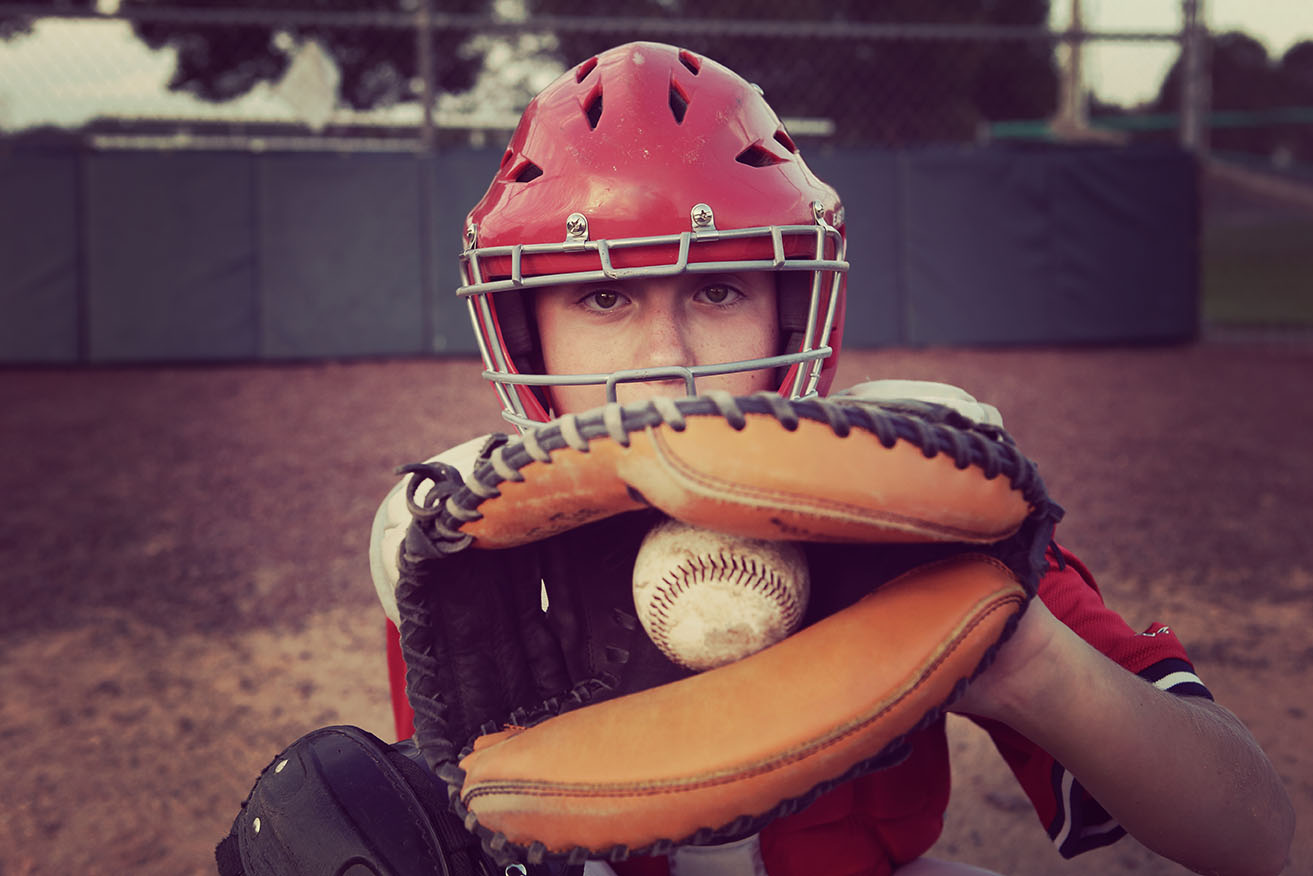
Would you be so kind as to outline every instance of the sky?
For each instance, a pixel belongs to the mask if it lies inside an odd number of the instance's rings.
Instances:
[[[41,124],[77,124],[111,107],[116,115],[155,117],[231,114],[233,105],[219,108],[164,89],[173,66],[171,51],[152,51],[134,38],[125,22],[78,22],[47,19],[37,22],[34,33],[0,43],[0,129],[16,130]],[[1086,85],[1103,100],[1130,106],[1152,98],[1177,52],[1171,43],[1095,43],[1088,46],[1084,59]],[[1278,57],[1295,42],[1313,38],[1313,0],[1202,0],[1208,25],[1215,31],[1242,30],[1264,43],[1273,57]],[[331,80],[336,71],[323,71],[323,58],[306,56],[298,71],[297,88],[262,85],[241,101],[240,116],[250,119],[278,119],[291,113],[304,118],[322,118],[324,109],[314,93],[314,83]],[[1181,26],[1181,0],[1082,0],[1085,28],[1096,31],[1175,31]],[[519,70],[513,74],[535,89],[545,84],[556,71]],[[1052,24],[1057,29],[1067,26],[1071,0],[1052,0]],[[487,105],[487,95],[498,93],[494,87],[466,105]],[[493,70],[500,76],[510,75],[504,58]],[[399,108],[403,118],[414,111],[413,104]]]

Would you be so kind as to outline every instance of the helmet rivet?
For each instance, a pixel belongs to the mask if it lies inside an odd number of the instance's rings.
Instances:
[[[567,217],[566,224],[567,238],[573,240],[586,240],[588,235],[588,223],[586,217],[582,214],[577,212],[571,214]]]
[[[698,203],[692,209],[690,215],[694,228],[705,229],[714,228],[714,214],[710,206],[704,203]]]
[[[478,229],[477,224],[471,222],[465,230],[465,239],[468,247],[473,247],[477,241]]]
[[[813,211],[814,218],[818,221],[824,221],[825,206],[819,201],[813,201],[811,206]]]

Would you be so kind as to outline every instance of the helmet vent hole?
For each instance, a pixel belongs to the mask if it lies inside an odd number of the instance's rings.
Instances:
[[[689,104],[688,98],[676,83],[672,80],[670,84],[669,93],[669,103],[674,119],[677,124],[682,124]]]
[[[774,134],[774,139],[791,153],[796,155],[798,148],[792,139],[782,127]]]
[[[698,75],[700,71],[701,59],[687,50],[681,50],[678,56],[680,63],[694,75]]]
[[[736,156],[736,161],[742,164],[753,167],[763,167],[772,166],[780,163],[784,160],[758,144],[753,144]]]
[[[543,175],[543,170],[531,161],[527,161],[519,167],[514,176],[514,181],[520,183],[528,182]]]
[[[600,87],[590,96],[584,110],[590,128],[595,129],[600,121],[603,107],[602,92]]]
[[[594,70],[598,63],[598,58],[595,56],[580,64],[576,71],[576,82],[582,82]]]

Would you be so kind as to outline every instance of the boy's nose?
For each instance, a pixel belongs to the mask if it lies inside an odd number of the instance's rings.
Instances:
[[[634,367],[652,367],[694,364],[686,326],[675,289],[668,284],[650,284],[645,297],[641,327],[639,360]]]
[[[673,294],[661,294],[665,290],[651,290],[658,293],[648,295],[638,335],[638,345],[631,368],[657,368],[677,366],[689,366],[697,364],[685,323],[679,311],[676,298]],[[682,397],[688,391],[683,378],[673,376],[667,379],[625,384],[618,388],[618,399],[638,399],[661,395]]]

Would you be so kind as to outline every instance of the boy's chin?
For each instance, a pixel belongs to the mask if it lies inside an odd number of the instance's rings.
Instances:
[[[589,386],[585,387],[554,387],[551,392],[554,412],[558,416],[570,413],[578,414],[605,405],[607,400],[605,388]],[[617,388],[617,401],[623,404],[643,401],[656,397],[683,398],[689,395],[686,384],[682,379],[620,384]],[[747,395],[764,390],[775,389],[762,380],[748,379],[752,375],[727,375],[729,379],[721,378],[705,378],[697,382],[697,395],[715,390],[728,392],[733,395]]]

